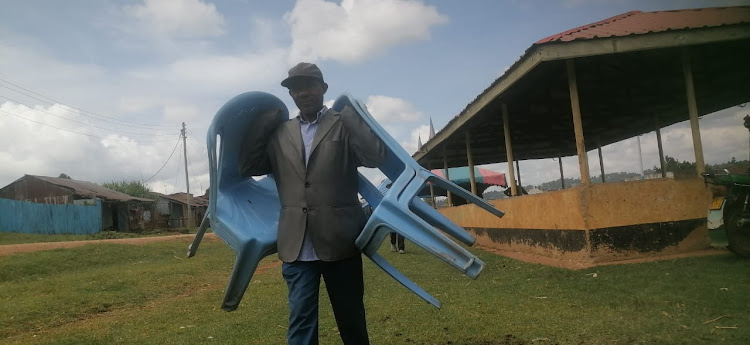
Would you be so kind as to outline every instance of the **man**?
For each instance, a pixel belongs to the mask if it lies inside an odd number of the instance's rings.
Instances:
[[[351,345],[369,344],[363,300],[364,290],[361,253],[354,244],[367,219],[359,204],[357,166],[378,167],[385,162],[385,150],[382,142],[349,106],[340,113],[323,106],[323,97],[328,87],[319,68],[313,64],[303,62],[290,69],[287,78],[280,83],[286,88],[300,111],[298,116],[280,125],[271,137],[267,148],[271,169],[276,181],[281,203],[281,210],[278,228],[278,257],[283,261],[282,274],[287,284],[290,313],[287,337],[289,344],[298,345],[318,344],[318,299],[321,275],[325,281],[339,331],[344,344]]]

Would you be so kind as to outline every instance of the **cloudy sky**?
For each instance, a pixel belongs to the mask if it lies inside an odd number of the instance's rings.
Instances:
[[[438,131],[507,68],[534,42],[547,36],[632,10],[645,11],[746,4],[750,1],[646,0],[488,0],[484,1],[354,0],[330,1],[318,0],[131,0],[31,0],[0,3],[0,186],[4,186],[26,174],[52,176],[65,173],[76,179],[91,181],[145,180],[156,192],[171,193],[185,190],[183,146],[179,136],[182,121],[187,125],[187,154],[192,192],[208,188],[205,134],[213,115],[227,100],[244,91],[262,90],[279,96],[293,112],[297,109],[280,83],[289,67],[300,61],[316,62],[321,68],[330,86],[325,100],[329,101],[346,91],[365,101],[375,117],[410,153],[415,151],[419,135],[425,142],[430,118]],[[741,124],[750,107],[733,107],[700,119],[706,161],[710,164],[748,157],[748,132]],[[607,172],[640,170],[636,138],[604,147],[604,164]],[[662,130],[665,153],[680,160],[695,161],[688,124],[677,124]],[[556,160],[521,161],[522,183],[540,183],[560,177]],[[640,137],[644,167],[653,167],[658,161],[655,134]],[[576,157],[563,158],[566,176],[578,177]],[[599,165],[595,150],[589,154],[591,174],[598,175]],[[489,166],[505,173],[506,163]],[[378,179],[377,172],[367,172],[372,179]]]

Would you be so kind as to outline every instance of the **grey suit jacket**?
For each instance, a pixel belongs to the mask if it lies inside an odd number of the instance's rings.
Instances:
[[[315,252],[322,261],[333,261],[347,258],[360,254],[354,243],[366,221],[358,196],[358,183],[357,166],[378,167],[384,163],[386,155],[384,145],[354,110],[347,106],[341,113],[329,109],[320,120],[312,145],[310,157],[306,167],[304,160],[304,146],[300,130],[299,118],[293,118],[280,125],[271,137],[267,147],[268,163],[275,178],[280,198],[281,208],[278,229],[278,246],[279,258],[286,262],[295,261],[299,255],[305,232],[309,231]]]

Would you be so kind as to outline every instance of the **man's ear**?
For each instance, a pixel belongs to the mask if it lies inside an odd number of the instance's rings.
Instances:
[[[322,84],[323,89],[323,93],[325,93],[326,92],[328,88],[328,84],[324,82],[323,81],[323,86]]]

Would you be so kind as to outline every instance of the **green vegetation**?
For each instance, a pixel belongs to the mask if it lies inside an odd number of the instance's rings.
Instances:
[[[495,345],[500,344],[746,344],[750,336],[750,261],[728,255],[637,264],[608,266],[576,271],[525,263],[475,250],[487,266],[478,280],[470,280],[428,254],[407,244],[407,254],[383,253],[399,269],[443,302],[443,308],[438,310],[421,301],[365,259],[366,297],[369,327],[373,344]],[[184,258],[188,239],[140,246],[107,244],[0,257],[0,343],[11,344],[284,344],[287,318],[286,290],[275,255],[262,262],[238,310],[227,314],[218,307],[234,260],[233,251],[220,241],[204,241],[196,258]],[[340,344],[326,294],[321,293],[321,344]]]
[[[667,155],[665,158],[665,171],[673,172],[675,179],[690,178],[697,177],[695,162],[681,161]],[[746,160],[737,161],[734,156],[730,161],[723,163],[713,164],[706,164],[706,172],[721,172],[726,169],[733,173],[747,173],[750,166],[750,161]],[[628,172],[605,173],[605,178],[606,182],[620,182],[641,177],[639,173]],[[561,190],[561,181],[558,179],[540,184],[536,186],[530,185],[524,186],[525,189],[530,190],[536,187],[542,190]],[[565,187],[568,188],[581,184],[580,178],[565,178]],[[661,174],[661,167],[655,166],[651,169],[647,169],[643,172],[647,175],[652,175]],[[591,176],[591,183],[600,183],[601,179],[600,175]]]
[[[109,189],[130,195],[131,196],[151,199],[156,201],[157,197],[150,188],[140,181],[114,181],[107,183],[103,183],[102,186]]]

